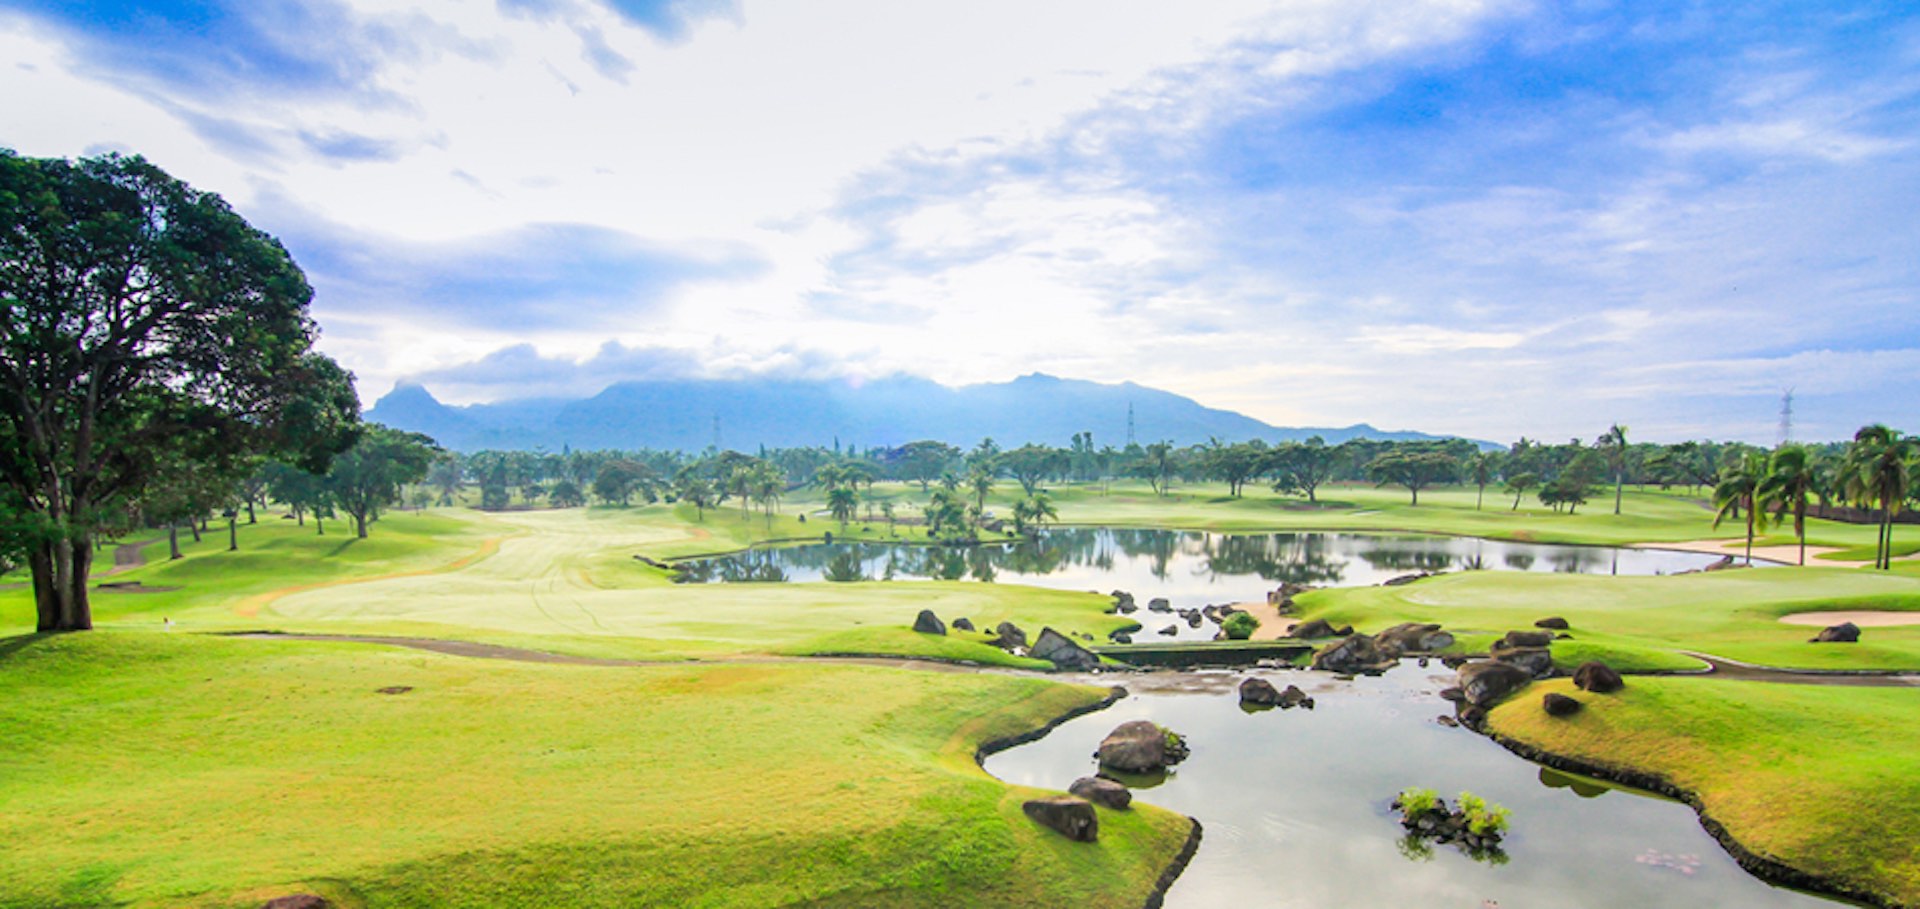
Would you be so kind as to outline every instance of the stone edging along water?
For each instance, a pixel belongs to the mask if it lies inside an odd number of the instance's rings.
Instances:
[[[1020,733],[984,742],[975,751],[975,762],[983,767],[986,758],[996,753],[1041,739],[1066,722],[1105,709],[1129,694],[1124,687],[1114,686],[1098,701],[1067,710],[1040,726]],[[1203,834],[1202,824],[1189,815],[1190,830],[1181,850],[1163,870],[1156,881],[1142,909],[1161,909],[1168,891],[1197,853]]]
[[[1736,839],[1723,824],[1707,812],[1698,794],[1675,783],[1662,774],[1579,759],[1547,751],[1526,742],[1491,731],[1482,723],[1475,730],[1523,759],[1559,770],[1617,783],[1668,797],[1683,802],[1694,810],[1701,825],[1743,869],[1765,881],[1817,894],[1831,896],[1882,909],[1916,909],[1915,905],[1894,901],[1885,894],[1872,891],[1847,882],[1798,869],[1778,859],[1754,851]]]

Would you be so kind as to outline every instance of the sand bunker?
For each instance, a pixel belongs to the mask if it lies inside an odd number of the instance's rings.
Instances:
[[[1823,627],[1849,622],[1861,627],[1882,627],[1920,625],[1920,612],[1866,611],[1822,611],[1790,614],[1780,617],[1779,621],[1786,624],[1816,627]]]

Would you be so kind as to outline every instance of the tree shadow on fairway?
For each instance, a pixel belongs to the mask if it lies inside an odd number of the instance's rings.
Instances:
[[[14,654],[29,646],[55,637],[57,633],[33,633],[4,639],[0,639],[0,663],[4,662]]]

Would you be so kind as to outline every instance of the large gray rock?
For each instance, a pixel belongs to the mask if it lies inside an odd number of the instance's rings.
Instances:
[[[1567,717],[1579,712],[1582,708],[1581,702],[1575,698],[1555,692],[1549,692],[1543,696],[1543,708],[1547,714],[1557,717]]]
[[[1474,706],[1483,707],[1495,704],[1530,684],[1533,678],[1532,673],[1514,665],[1497,661],[1475,661],[1464,666],[1459,670],[1458,685],[1467,703]]]
[[[1029,656],[1049,661],[1059,668],[1076,671],[1085,671],[1095,669],[1100,663],[1099,656],[1048,626],[1042,631],[1029,650]]]
[[[1027,644],[1027,635],[1022,629],[1010,622],[1002,622],[997,625],[995,631],[996,637],[991,643],[995,646],[1011,651],[1017,648],[1024,648]]]
[[[1098,834],[1098,820],[1092,804],[1083,799],[1070,796],[1062,796],[1028,801],[1023,804],[1023,812],[1036,822],[1065,836],[1071,840],[1082,842],[1096,842]]]
[[[1490,654],[1494,660],[1516,666],[1527,672],[1534,678],[1545,678],[1554,672],[1554,664],[1550,649],[1545,647],[1503,647],[1496,644]]]
[[[1313,619],[1294,626],[1287,636],[1300,639],[1315,639],[1351,635],[1353,631],[1351,626],[1344,626],[1340,629],[1336,629],[1323,619]]]
[[[971,632],[975,631],[975,627],[969,618],[963,617],[955,619],[950,626],[955,630]]]
[[[1362,634],[1355,634],[1339,642],[1324,648],[1316,654],[1311,664],[1314,669],[1346,674],[1376,673],[1381,672],[1397,664],[1397,658],[1384,652],[1372,637]]]
[[[1859,627],[1851,622],[1845,622],[1837,625],[1826,627],[1815,636],[1809,642],[1828,642],[1851,643],[1858,642],[1861,633]]]
[[[1433,653],[1452,645],[1455,639],[1452,634],[1443,630],[1439,624],[1404,623],[1386,629],[1375,636],[1376,642],[1384,654],[1397,655]]]
[[[1263,678],[1251,677],[1243,680],[1238,689],[1240,701],[1243,705],[1276,706],[1280,703],[1281,692]]]
[[[1173,611],[1169,601],[1165,598],[1157,597],[1149,600],[1147,607],[1149,611],[1163,613],[1169,613]]]
[[[1127,787],[1116,781],[1102,777],[1095,776],[1078,778],[1069,788],[1070,793],[1093,803],[1117,810],[1124,810],[1130,808],[1131,792]]]
[[[1534,625],[1539,628],[1553,630],[1566,630],[1570,628],[1570,625],[1566,619],[1556,616],[1541,619],[1536,621]]]
[[[1576,687],[1594,693],[1612,693],[1624,688],[1624,681],[1620,674],[1605,663],[1597,661],[1590,661],[1578,667],[1573,674],[1573,681]]]
[[[945,624],[930,610],[922,610],[917,616],[913,626],[915,632],[944,636],[947,632]]]
[[[1554,632],[1546,630],[1538,631],[1511,631],[1492,645],[1496,648],[1505,647],[1511,648],[1544,647],[1549,647],[1555,638]]]
[[[1100,766],[1124,772],[1149,773],[1161,770],[1182,760],[1187,756],[1187,749],[1177,736],[1150,721],[1136,720],[1124,723],[1114,729],[1100,742],[1096,755]]]

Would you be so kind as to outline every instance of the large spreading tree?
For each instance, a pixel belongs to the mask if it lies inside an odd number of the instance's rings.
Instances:
[[[0,149],[0,511],[7,512],[5,539],[30,565],[40,631],[80,630],[92,627],[87,585],[95,537],[178,463],[240,479],[260,455],[289,459],[316,471],[354,439],[358,409],[349,374],[311,349],[317,331],[307,312],[312,290],[284,247],[237,216],[217,195],[196,191],[139,157],[111,155],[74,161],[28,158]]]

